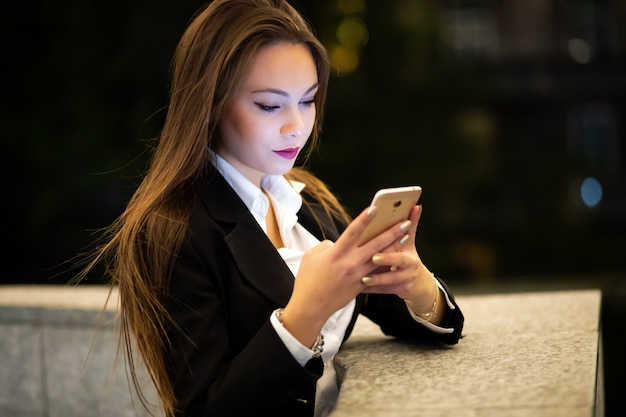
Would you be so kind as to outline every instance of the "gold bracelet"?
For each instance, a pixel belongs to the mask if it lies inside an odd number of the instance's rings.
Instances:
[[[434,294],[429,298],[432,299],[434,295],[434,301],[431,308],[428,312],[424,313],[419,313],[415,312],[416,307],[418,309],[428,304],[427,302],[419,306],[409,307],[417,316],[428,322],[433,319],[436,315],[438,303],[439,295],[439,288],[436,281],[434,274],[432,279],[434,286]],[[408,300],[404,301],[408,304]]]
[[[432,281],[434,285],[432,294],[429,298],[428,301],[418,306],[413,306],[413,309],[420,309],[430,303],[433,298],[436,298],[436,292],[438,288],[438,287],[435,281],[434,274],[432,277]],[[405,299],[405,303],[409,301]]]
[[[425,313],[420,314],[418,313],[414,313],[418,316],[423,319],[427,322],[429,322],[436,316],[438,303],[439,295],[439,291],[438,286],[436,286],[436,290],[435,299],[433,304],[431,310]]]

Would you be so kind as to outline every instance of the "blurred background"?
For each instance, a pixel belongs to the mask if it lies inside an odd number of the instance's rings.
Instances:
[[[553,289],[602,288],[607,415],[626,415],[626,407],[619,401],[625,385],[617,379],[626,373],[623,344],[626,310],[626,0],[303,0],[292,2],[309,19],[329,51],[333,66],[322,144],[307,165],[331,186],[354,215],[367,205],[378,187],[421,184],[424,212],[418,235],[419,252],[429,267],[462,293]],[[4,81],[0,89],[0,110],[5,160],[2,169],[5,220],[0,283],[66,284],[73,275],[71,259],[90,245],[94,233],[117,217],[137,185],[147,164],[149,142],[158,135],[165,115],[172,53],[189,19],[205,1],[123,1],[95,2],[72,0],[20,2],[14,0],[5,5],[0,27]],[[86,283],[101,282],[96,275]]]

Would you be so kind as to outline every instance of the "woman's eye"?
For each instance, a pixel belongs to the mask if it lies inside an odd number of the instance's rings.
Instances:
[[[268,112],[272,112],[279,108],[279,106],[273,105],[267,105],[260,103],[256,102],[258,103],[254,103],[263,111]]]
[[[309,107],[315,104],[315,100],[313,99],[309,99],[311,100],[306,100],[301,102],[301,104],[305,106],[305,107]]]

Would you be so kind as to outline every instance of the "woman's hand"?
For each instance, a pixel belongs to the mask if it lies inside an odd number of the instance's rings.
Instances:
[[[411,226],[408,231],[408,238],[394,243],[379,253],[373,255],[373,263],[381,267],[385,267],[382,272],[373,273],[364,279],[366,287],[362,292],[395,294],[408,301],[410,305],[418,306],[427,305],[427,310],[433,303],[429,301],[434,299],[435,291],[439,291],[432,274],[422,262],[416,250],[415,243],[417,228],[422,211],[422,205],[413,207],[410,216]]]
[[[418,219],[419,212],[414,211],[413,219],[393,226],[360,247],[356,245],[360,235],[376,214],[376,208],[368,208],[361,213],[346,229],[336,242],[324,241],[304,254],[294,285],[293,293],[282,315],[283,324],[290,333],[306,346],[312,345],[325,322],[332,314],[346,305],[361,292],[367,288],[362,279],[375,269],[376,265],[373,261],[374,255],[397,246],[402,239],[406,240],[407,231],[413,230],[411,236],[415,236],[414,221]]]

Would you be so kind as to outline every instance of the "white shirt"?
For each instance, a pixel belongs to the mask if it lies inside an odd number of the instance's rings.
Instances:
[[[296,278],[302,257],[305,252],[319,243],[318,239],[298,223],[297,213],[302,206],[302,198],[300,194],[305,185],[299,182],[291,181],[280,175],[263,175],[260,185],[270,198],[284,247],[277,250]],[[340,347],[355,307],[355,298],[345,306],[333,314],[323,326],[324,346],[322,357],[324,364],[324,372],[317,384],[315,411],[315,417],[327,416],[333,410],[338,394],[338,390],[333,360]],[[242,200],[262,229],[267,233],[266,218],[270,202],[262,191],[235,168],[218,155],[212,152],[215,158],[215,165],[217,169]],[[278,335],[296,360],[303,366],[312,358],[313,351],[302,344],[283,327],[273,313],[269,318]],[[442,328],[429,323],[414,314],[409,310],[414,319],[424,324],[434,331],[442,333],[451,333],[453,329]],[[449,308],[454,307],[444,290]]]

